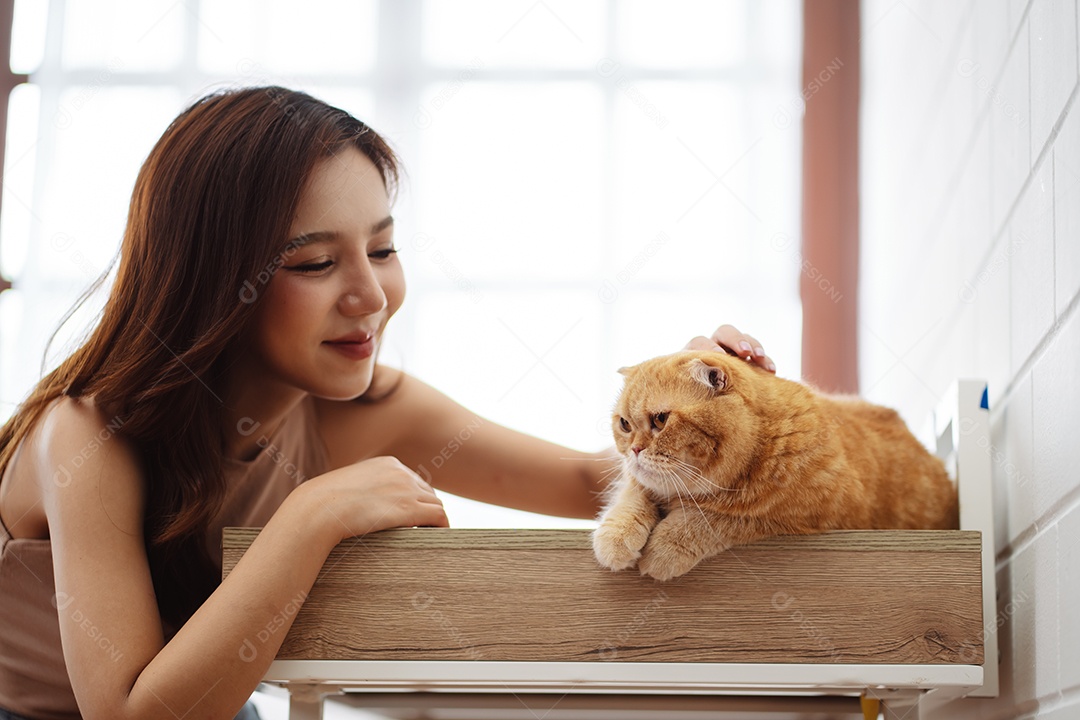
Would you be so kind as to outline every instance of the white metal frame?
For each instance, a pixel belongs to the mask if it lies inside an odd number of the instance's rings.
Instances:
[[[938,452],[954,470],[958,481],[962,529],[982,532],[984,647],[985,665],[785,664],[588,662],[316,661],[282,660],[273,662],[263,681],[289,689],[291,720],[322,718],[321,702],[326,696],[350,692],[425,691],[425,702],[431,702],[431,691],[504,693],[595,693],[687,695],[863,695],[885,701],[885,716],[918,720],[924,696],[932,696],[934,706],[964,696],[997,696],[998,688],[996,624],[991,620],[996,615],[992,486],[989,448],[989,415],[985,402],[987,383],[979,380],[961,380],[954,384],[932,418]]]
[[[974,697],[996,697],[999,692],[996,584],[993,488],[991,458],[989,451],[991,436],[987,382],[981,380],[962,379],[954,383],[934,413],[934,433],[937,440],[937,454],[945,460],[957,477],[960,508],[960,529],[980,532],[982,537],[982,577],[984,648],[983,682],[980,688],[969,694]]]
[[[561,693],[662,694],[668,696],[737,695],[865,695],[905,707],[905,720],[917,720],[918,699],[930,690],[939,695],[942,702],[967,695],[982,683],[982,667],[971,665],[901,665],[650,663],[596,662],[592,663],[405,661],[275,661],[264,680],[290,690],[290,720],[314,720],[322,717],[322,699],[344,693],[400,691],[426,691],[423,701],[418,695],[418,705],[432,702],[431,691],[480,692],[500,694]]]

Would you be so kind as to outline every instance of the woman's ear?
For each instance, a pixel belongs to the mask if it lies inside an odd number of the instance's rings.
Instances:
[[[688,363],[688,367],[691,377],[711,390],[718,391],[724,390],[728,384],[728,379],[726,374],[721,368],[714,366],[708,364],[699,358],[695,358]]]

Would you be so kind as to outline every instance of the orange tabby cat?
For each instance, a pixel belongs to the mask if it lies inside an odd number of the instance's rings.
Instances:
[[[730,547],[775,535],[808,534],[837,529],[909,528],[945,529],[958,527],[958,497],[941,461],[922,448],[895,411],[848,396],[829,396],[792,381],[779,378],[740,359],[717,352],[683,351],[618,370],[627,377],[612,418],[616,445],[623,457],[622,475],[614,487],[614,497],[592,538],[597,561],[614,571],[637,565],[641,573],[663,581],[684,574],[702,560]]]

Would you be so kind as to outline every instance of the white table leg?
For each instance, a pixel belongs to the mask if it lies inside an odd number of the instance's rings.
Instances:
[[[322,703],[321,699],[313,701],[307,699],[303,699],[294,695],[290,697],[289,712],[289,720],[322,720]]]
[[[921,720],[921,714],[920,707],[924,691],[902,692],[893,693],[884,702],[884,720]]]
[[[323,701],[326,696],[341,694],[341,688],[333,685],[290,683],[286,686],[290,694],[289,720],[322,720],[323,714]]]

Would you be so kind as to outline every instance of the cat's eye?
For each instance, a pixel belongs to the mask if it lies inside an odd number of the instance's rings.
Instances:
[[[631,428],[628,422],[625,418],[620,417],[620,423],[621,429],[625,432],[630,432]]]
[[[668,416],[668,412],[663,412],[652,416],[652,426],[658,430],[662,429],[665,423]]]

